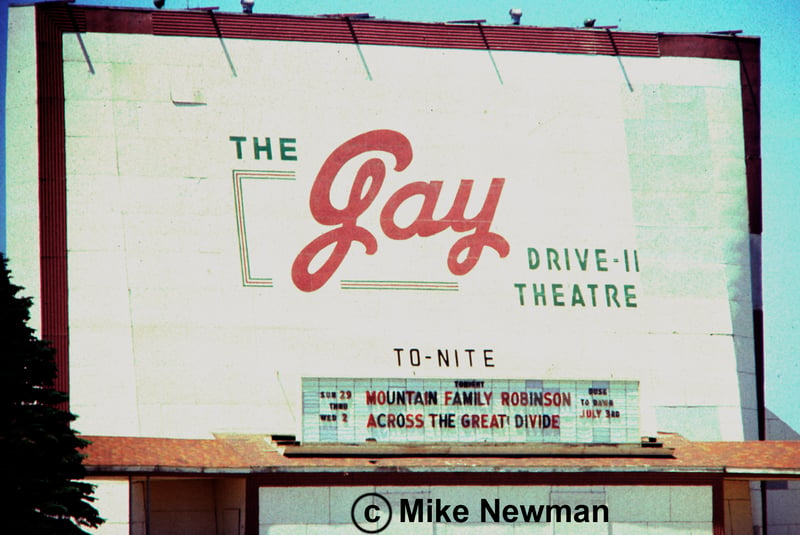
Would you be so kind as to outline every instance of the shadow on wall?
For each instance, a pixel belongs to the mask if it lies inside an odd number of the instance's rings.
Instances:
[[[786,423],[777,415],[767,408],[766,411],[766,436],[767,440],[800,440],[800,434]]]

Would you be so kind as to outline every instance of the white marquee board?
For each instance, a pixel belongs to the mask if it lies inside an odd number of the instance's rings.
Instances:
[[[635,381],[608,381],[508,380],[440,379],[312,378],[303,378],[303,442],[354,443],[373,441],[380,443],[429,443],[462,442],[517,443],[533,442],[564,443],[638,443],[641,438],[639,426],[638,385]],[[433,359],[456,358],[453,354],[437,354]]]

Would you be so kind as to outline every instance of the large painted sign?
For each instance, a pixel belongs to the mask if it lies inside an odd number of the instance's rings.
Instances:
[[[323,231],[298,251],[291,264],[291,280],[295,287],[306,292],[317,291],[332,280],[349,256],[356,265],[373,266],[377,280],[340,279],[341,289],[459,291],[457,279],[471,273],[483,256],[491,254],[501,260],[507,258],[512,248],[508,239],[491,228],[499,209],[499,220],[507,222],[505,234],[517,237],[515,250],[524,254],[523,261],[509,267],[510,262],[493,262],[484,271],[517,273],[519,278],[504,281],[509,305],[527,306],[637,308],[636,282],[639,263],[637,251],[619,246],[615,249],[587,246],[570,247],[562,243],[555,247],[538,246],[539,241],[524,237],[532,230],[524,227],[528,214],[525,206],[503,197],[506,178],[499,177],[483,180],[485,193],[477,193],[474,179],[461,179],[447,185],[455,192],[442,194],[447,184],[442,180],[408,180],[399,175],[412,163],[414,153],[410,140],[400,132],[391,130],[374,130],[355,136],[334,149],[321,166],[308,192],[308,217],[321,225]],[[297,180],[295,173],[290,171],[251,172],[235,170],[234,182],[243,284],[272,286],[274,277],[258,276],[257,272],[279,262],[254,259],[259,250],[274,248],[270,240],[253,233],[252,227],[263,225],[263,234],[276,225],[274,212],[263,210],[267,195],[274,194],[268,184],[260,192],[243,184],[247,180]],[[440,273],[452,280],[445,282],[422,280],[380,280],[394,266],[410,267],[410,262],[363,259],[364,255],[386,255],[387,241],[423,240],[419,247],[426,262],[419,273]],[[545,279],[553,272],[566,277],[570,282],[517,282],[528,274]],[[441,238],[437,243],[451,244],[437,256],[435,246],[425,240],[443,233],[457,238]],[[625,192],[608,190],[604,195],[631,203]],[[575,282],[572,272],[595,275],[592,282]],[[609,230],[602,242],[616,244],[620,239]],[[244,138],[232,136],[239,157]],[[369,228],[369,211],[379,219],[375,229]],[[292,251],[273,250],[272,257],[291,255]],[[262,146],[254,139],[256,149],[270,146],[269,139]],[[373,206],[378,198],[386,199],[381,206]],[[352,168],[349,175],[343,170],[349,163]],[[520,192],[525,185],[509,188]],[[492,287],[503,289],[501,284],[494,283]],[[618,231],[628,235],[623,226]]]
[[[480,50],[224,39],[90,33],[63,36],[64,56],[71,408],[80,415],[82,433],[204,438],[217,431],[304,433],[302,377],[377,378],[405,381],[481,381],[496,400],[503,390],[494,381],[639,381],[642,432],[712,430],[704,438],[741,439],[741,404],[737,362],[752,351],[749,247],[738,62],[714,59],[619,57]],[[29,189],[11,188],[9,205],[37,206],[35,176]],[[35,209],[30,224],[15,216],[14,224],[38,240]],[[17,262],[38,263],[35,251],[19,253]],[[570,410],[580,411],[581,391],[574,390]]]
[[[638,382],[632,381],[491,380],[314,378],[303,378],[303,442],[361,443],[368,440],[380,442],[482,442],[503,443],[512,442],[613,443],[640,442]]]

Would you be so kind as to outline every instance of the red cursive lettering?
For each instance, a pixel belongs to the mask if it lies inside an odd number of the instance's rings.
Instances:
[[[388,130],[375,130],[357,136],[340,145],[324,162],[311,188],[309,203],[311,214],[319,224],[336,227],[313,240],[300,251],[292,266],[292,280],[299,289],[310,292],[321,288],[340,266],[355,241],[364,245],[366,254],[371,255],[377,251],[377,240],[371,232],[358,224],[358,218],[369,208],[381,189],[386,175],[386,164],[379,157],[370,158],[359,167],[351,187],[347,204],[342,208],[336,208],[331,201],[331,190],[334,180],[347,162],[358,156],[371,151],[387,152],[395,157],[394,171],[403,171],[411,162],[413,153],[409,140],[399,132]],[[391,195],[380,213],[380,226],[385,235],[391,239],[402,240],[415,236],[428,237],[450,228],[457,232],[474,232],[457,240],[450,249],[447,262],[449,270],[456,275],[464,275],[474,268],[484,247],[491,247],[503,258],[509,253],[509,244],[504,238],[490,230],[504,183],[503,178],[493,178],[485,202],[477,215],[468,219],[464,213],[474,184],[472,180],[461,180],[452,207],[443,219],[434,219],[433,215],[443,185],[442,181],[414,182],[404,185]],[[398,227],[394,217],[399,207],[412,196],[422,196],[422,204],[418,216],[406,227]],[[333,245],[329,255],[315,272],[311,272],[311,265],[320,253]]]
[[[334,179],[344,165],[353,158],[368,151],[384,151],[393,155],[396,161],[395,170],[400,172],[408,166],[412,158],[412,150],[409,140],[399,132],[388,130],[376,130],[359,135],[349,140],[336,149],[323,164],[312,186],[309,200],[311,213],[316,221],[324,225],[341,225],[310,242],[297,256],[292,267],[292,280],[299,289],[309,292],[319,289],[328,281],[344,259],[353,242],[361,242],[369,256],[377,251],[377,241],[369,231],[357,225],[357,219],[368,208],[379,192],[386,173],[386,165],[378,158],[371,158],[361,165],[354,180],[347,205],[339,210],[331,204],[330,197],[331,188]],[[312,273],[308,270],[313,260],[324,248],[335,243],[335,247],[328,258],[316,272]]]
[[[479,213],[474,218],[466,219],[465,212],[473,184],[473,180],[461,180],[451,211],[440,220],[433,219],[433,214],[443,183],[439,181],[421,182],[414,182],[402,187],[390,197],[383,209],[380,216],[381,227],[387,237],[398,240],[407,239],[415,235],[422,237],[432,236],[450,227],[457,232],[467,232],[474,229],[473,234],[462,237],[451,247],[448,257],[448,267],[454,275],[463,275],[471,271],[480,257],[483,247],[488,246],[496,250],[501,258],[508,255],[510,248],[508,243],[502,236],[489,231],[505,180],[501,178],[493,178],[486,200]],[[422,195],[423,203],[418,216],[409,226],[404,228],[398,227],[394,220],[394,215],[399,206],[412,195]],[[458,259],[467,250],[466,257],[462,260]]]

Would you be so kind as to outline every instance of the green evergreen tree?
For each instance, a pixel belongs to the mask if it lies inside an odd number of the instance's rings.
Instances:
[[[13,534],[87,534],[82,527],[98,527],[103,521],[92,504],[94,485],[80,481],[85,475],[80,449],[89,444],[78,436],[70,426],[77,416],[58,407],[68,397],[53,388],[57,372],[53,348],[37,338],[28,324],[31,299],[16,296],[22,288],[13,284],[5,256],[1,254],[2,270],[0,277],[0,496],[0,532]]]

